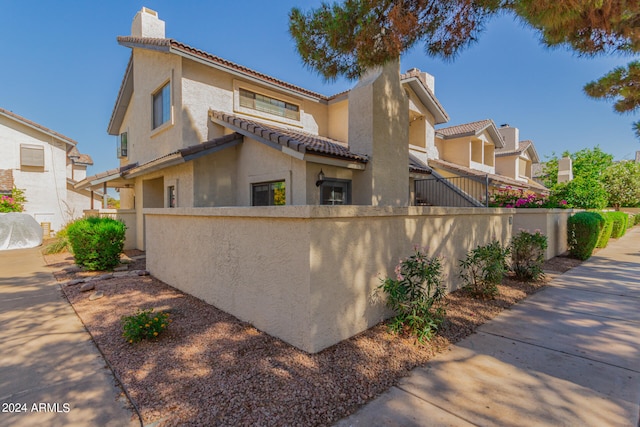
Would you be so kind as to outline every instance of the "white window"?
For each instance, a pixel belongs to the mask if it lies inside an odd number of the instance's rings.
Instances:
[[[153,94],[153,116],[152,120],[153,130],[159,127],[170,120],[171,116],[171,98],[170,89],[171,87],[168,81],[163,87]]]
[[[35,168],[39,169],[44,170],[44,147],[36,145],[21,144],[20,149],[21,168],[26,168],[32,170]]]
[[[284,101],[241,88],[239,90],[239,104],[241,107],[248,108],[258,111],[294,120],[299,120],[300,118],[299,106],[285,101]]]
[[[126,158],[128,155],[128,143],[127,136],[128,138],[127,132],[122,132],[124,133],[121,133],[118,140],[117,155],[118,158]]]

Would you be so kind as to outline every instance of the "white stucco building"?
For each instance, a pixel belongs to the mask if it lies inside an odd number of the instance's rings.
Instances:
[[[7,110],[0,108],[0,194],[10,194],[13,187],[23,190],[27,200],[24,212],[30,214],[41,224],[47,223],[54,232],[61,229],[68,222],[83,215],[83,210],[99,206],[102,201],[102,194],[85,189],[76,189],[74,185],[85,178],[87,166],[94,164],[91,157],[78,151],[76,141]]]

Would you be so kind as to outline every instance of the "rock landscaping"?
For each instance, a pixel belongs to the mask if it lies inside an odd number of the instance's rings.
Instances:
[[[446,351],[449,345],[473,333],[476,328],[505,309],[545,286],[545,282],[523,283],[508,277],[498,286],[499,292],[494,300],[475,299],[458,290],[446,296],[447,317],[436,336],[422,346],[416,343],[414,337],[390,334],[385,324],[380,324],[365,332],[316,354],[308,354],[270,336],[198,299],[174,289],[149,275],[144,266],[144,258],[132,259],[127,271],[113,273],[108,280],[105,275],[69,268],[74,260],[68,254],[45,257],[50,264],[60,268],[56,275],[61,287],[140,413],[145,425],[169,426],[178,425],[252,425],[275,426],[288,425],[327,426],[350,414],[394,385],[414,367],[425,364],[439,352]],[[169,313],[172,324],[157,339],[130,344],[122,337],[121,318],[146,309]],[[555,271],[562,272],[569,264],[561,261],[547,264]],[[81,289],[88,284],[94,285],[91,295]]]

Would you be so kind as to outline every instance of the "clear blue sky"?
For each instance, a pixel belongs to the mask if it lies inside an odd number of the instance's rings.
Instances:
[[[117,44],[116,35],[129,35],[132,18],[143,5],[155,10],[165,22],[167,36],[245,66],[326,95],[331,95],[350,88],[355,83],[342,80],[328,84],[315,73],[303,66],[288,32],[288,12],[294,4],[307,10],[321,1],[257,0],[216,1],[134,0],[84,1],[59,0],[55,1],[0,0],[0,38],[3,42],[0,65],[0,106],[78,141],[80,151],[93,157],[95,164],[88,172],[94,174],[117,166],[115,137],[107,135],[106,129],[131,50]],[[436,76],[436,94],[451,118],[448,126],[489,118],[500,124],[507,123],[520,129],[520,138],[533,140],[542,160],[554,153],[571,152],[598,145],[617,159],[632,159],[640,146],[630,127],[637,116],[621,116],[613,112],[611,103],[588,99],[581,90],[584,84],[631,60],[627,57],[580,58],[565,50],[548,50],[539,44],[536,34],[508,17],[501,17],[490,22],[478,43],[466,50],[452,63],[426,57],[419,46],[401,59],[402,71],[417,67]]]

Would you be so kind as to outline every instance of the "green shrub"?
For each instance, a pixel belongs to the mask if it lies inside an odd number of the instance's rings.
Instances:
[[[613,227],[611,235],[611,239],[612,238],[616,239],[621,237],[625,234],[626,230],[626,226],[628,219],[628,215],[623,212],[616,211],[614,212],[608,212],[607,215],[612,219],[613,223]]]
[[[601,232],[602,220],[602,215],[595,212],[579,212],[568,219],[568,227],[567,234],[569,249],[571,255],[581,260],[585,260],[590,257],[598,241]]]
[[[510,252],[509,248],[503,248],[497,240],[484,246],[479,246],[468,253],[466,259],[458,261],[461,270],[460,277],[464,283],[463,288],[476,297],[485,298],[494,298],[498,293],[497,285],[500,284],[506,272],[508,271],[507,258]]]
[[[168,313],[162,312],[153,314],[153,309],[145,310],[138,310],[135,315],[123,316],[121,320],[123,332],[123,337],[130,343],[138,342],[144,339],[153,339],[158,337],[163,331],[167,329],[171,320]]]
[[[74,255],[76,264],[83,266],[90,270],[107,270],[112,269],[118,265],[120,261],[120,257],[124,244],[126,227],[123,222],[109,218],[89,217],[74,222],[68,226],[67,230],[69,242],[71,245]]]
[[[533,233],[521,229],[520,232],[513,238],[510,246],[512,261],[511,269],[519,280],[528,281],[538,280],[544,277],[543,267],[545,259],[545,254],[548,244],[547,237],[537,230]]]
[[[387,306],[396,313],[389,326],[391,330],[397,333],[405,331],[415,335],[421,343],[425,339],[430,340],[444,319],[445,313],[444,307],[438,304],[445,295],[445,289],[442,284],[442,266],[439,258],[430,258],[420,248],[415,248],[414,254],[403,260],[395,268],[396,277],[383,279],[379,288],[387,294]]]
[[[640,224],[640,213],[639,213],[635,215],[633,219],[634,225],[636,225]]]
[[[605,221],[604,225],[601,230],[596,246],[598,248],[605,248],[607,245],[612,233],[613,227],[613,220],[605,211],[601,215]]]

